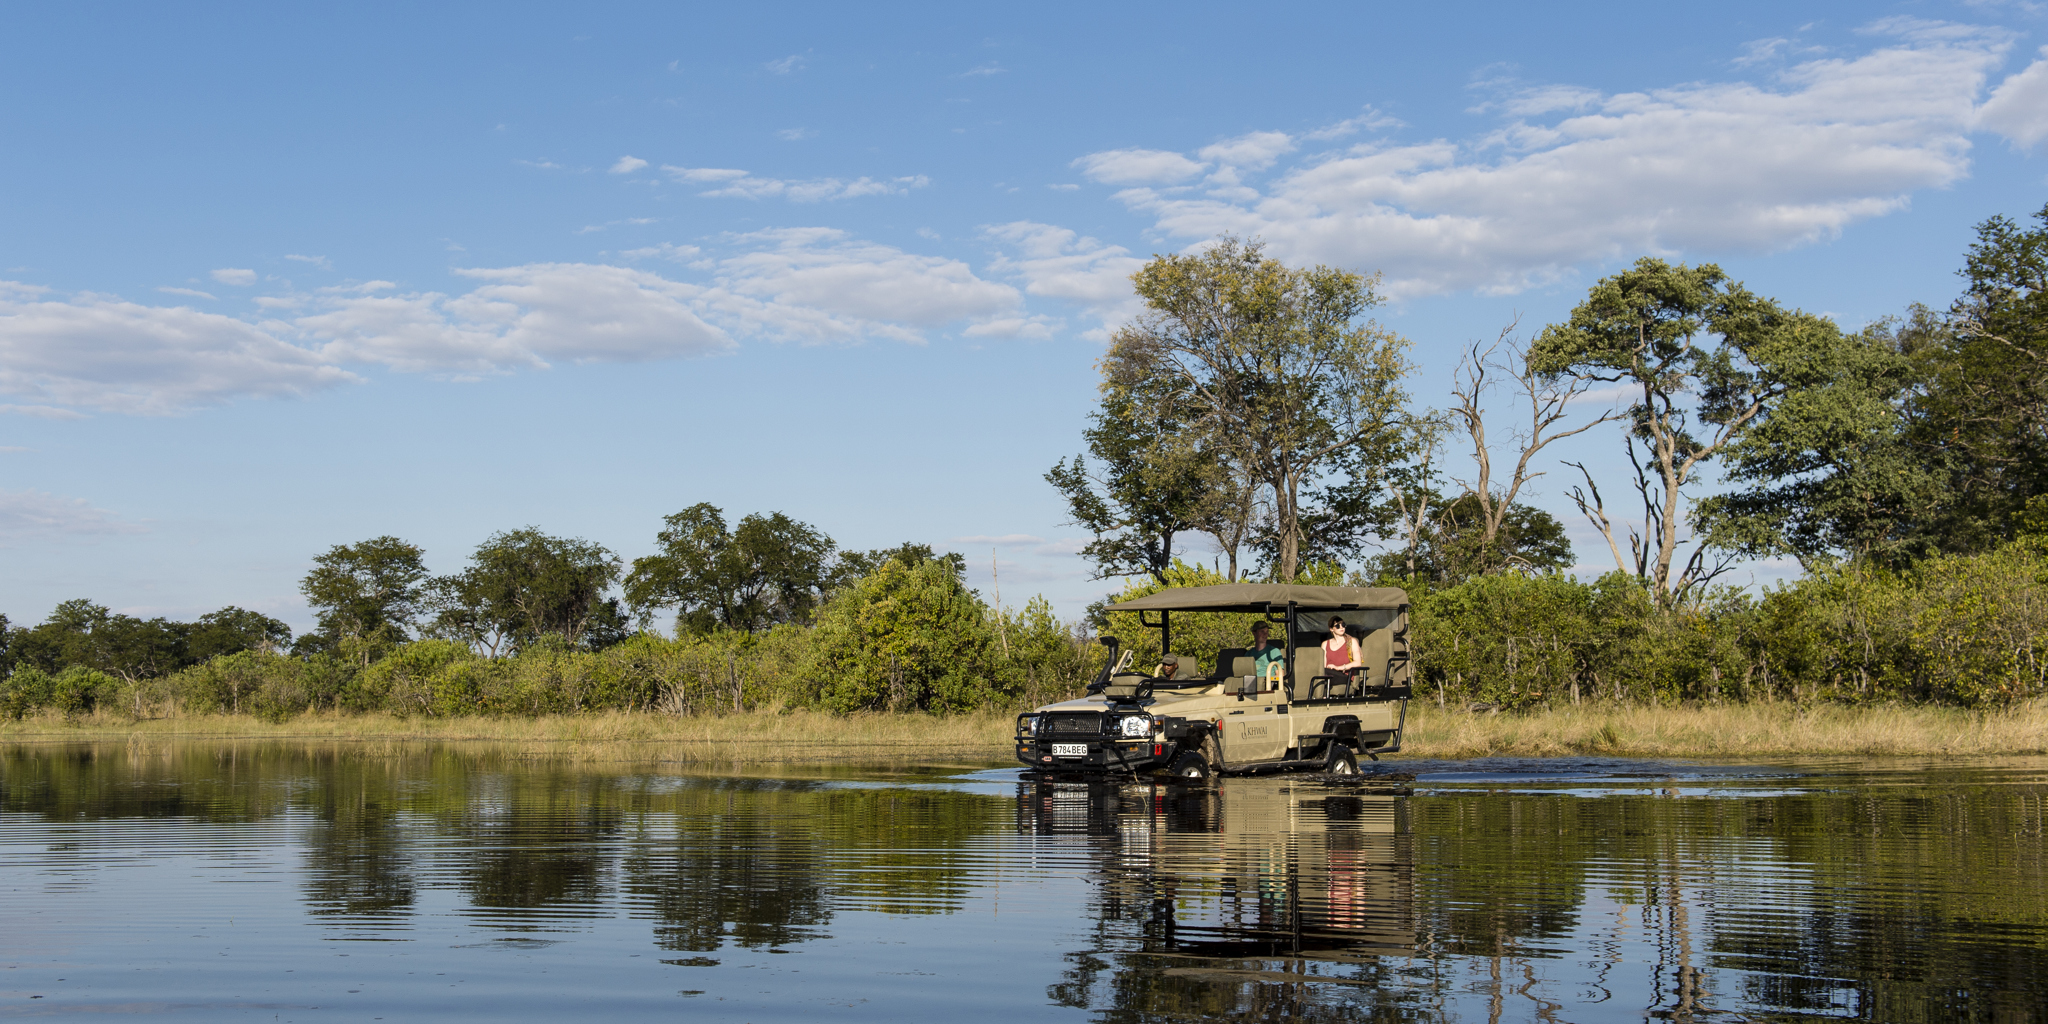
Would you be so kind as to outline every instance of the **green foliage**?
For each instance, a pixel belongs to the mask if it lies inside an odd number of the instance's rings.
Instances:
[[[1393,518],[1376,497],[1386,468],[1404,461],[1402,417],[1406,341],[1363,318],[1380,300],[1373,280],[1336,268],[1295,269],[1264,256],[1261,245],[1226,237],[1197,254],[1156,256],[1132,277],[1148,312],[1116,331],[1101,364],[1107,407],[1158,417],[1164,387],[1174,419],[1235,475],[1240,492],[1257,497],[1272,514],[1264,548],[1277,575],[1291,578],[1304,560],[1351,553],[1367,535],[1383,531]]]
[[[351,545],[338,545],[314,559],[315,567],[301,582],[301,591],[311,606],[319,611],[320,630],[332,639],[378,639],[393,642],[407,639],[406,630],[419,610],[423,583],[428,577],[421,548],[388,534]]]
[[[604,596],[619,577],[622,562],[607,549],[587,541],[553,537],[530,527],[492,535],[475,550],[470,567],[459,574],[433,579],[427,586],[427,604],[436,614],[425,630],[430,635],[483,647],[494,656],[504,648],[520,649],[550,635],[574,646],[585,645],[595,636],[610,643],[623,618],[616,601]]]
[[[1387,580],[1398,586],[1411,574],[1439,586],[1455,584],[1477,576],[1510,571],[1539,574],[1563,571],[1575,562],[1563,524],[1547,512],[1518,502],[1505,510],[1491,544],[1486,540],[1484,511],[1477,495],[1469,493],[1443,505],[1420,524],[1410,572],[1411,553],[1405,549],[1390,550],[1369,560],[1363,575],[1366,580]]]
[[[1775,301],[1752,294],[1712,264],[1690,267],[1645,257],[1624,272],[1599,280],[1565,323],[1546,327],[1529,349],[1529,367],[1537,372],[1621,383],[1640,396],[1629,411],[1628,455],[1634,463],[1637,441],[1647,450],[1646,466],[1639,465],[1639,489],[1646,513],[1642,531],[1630,537],[1638,574],[1662,603],[1671,604],[1713,576],[1696,562],[1674,568],[1685,512],[1682,494],[1702,466],[1749,430],[1795,382],[1794,376],[1838,329],[1822,318],[1784,310]]]
[[[986,606],[938,560],[911,565],[893,559],[875,572],[836,594],[819,613],[810,673],[817,682],[819,703],[835,711],[890,710],[963,711],[998,703],[1003,696],[992,650],[998,640]]]
[[[657,537],[661,552],[635,560],[624,584],[628,604],[645,618],[655,609],[675,608],[678,632],[703,634],[718,628],[757,632],[783,622],[806,622],[829,583],[834,543],[828,536],[779,512],[764,516],[750,514],[729,531],[722,512],[706,502],[667,517]]]

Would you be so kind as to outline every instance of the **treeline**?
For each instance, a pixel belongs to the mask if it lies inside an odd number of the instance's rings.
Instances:
[[[295,639],[281,622],[232,607],[189,624],[116,616],[87,601],[65,602],[43,625],[10,631],[0,618],[0,714],[16,718],[44,711],[80,714],[102,709],[134,715],[248,713],[279,720],[310,711],[436,716],[570,714],[611,709],[685,714],[767,707],[946,713],[1040,703],[1077,694],[1093,667],[1087,638],[1037,597],[1020,610],[993,608],[964,583],[964,559],[920,545],[841,553],[823,532],[782,515],[747,516],[729,530],[719,509],[701,504],[667,519],[658,554],[636,560],[628,571],[603,547],[526,528],[489,537],[460,573],[436,578],[426,571],[421,548],[390,536],[335,547],[320,556],[300,587],[319,614],[319,628]],[[673,635],[656,631],[653,618],[673,613]],[[622,581],[623,599],[606,594]]]

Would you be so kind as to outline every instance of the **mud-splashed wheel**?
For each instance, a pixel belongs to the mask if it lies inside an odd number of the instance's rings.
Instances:
[[[1211,768],[1199,753],[1189,751],[1181,754],[1172,764],[1170,774],[1176,778],[1188,781],[1206,781],[1212,777]]]
[[[1330,775],[1352,776],[1359,774],[1355,755],[1349,748],[1332,740],[1324,771]]]

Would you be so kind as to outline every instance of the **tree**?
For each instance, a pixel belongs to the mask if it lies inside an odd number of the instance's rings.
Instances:
[[[643,619],[657,608],[676,608],[678,631],[704,633],[720,627],[753,633],[782,622],[807,621],[830,580],[829,570],[835,544],[826,534],[777,512],[766,516],[749,514],[728,532],[722,511],[705,502],[665,518],[666,528],[657,535],[661,553],[636,559],[625,581],[626,601]]]
[[[421,548],[388,534],[351,545],[338,545],[314,559],[315,567],[301,582],[301,592],[319,613],[319,628],[331,638],[399,642],[407,638],[406,630],[420,609],[423,582],[428,578]]]
[[[995,638],[991,611],[951,573],[943,559],[929,559],[913,564],[894,558],[835,595],[818,614],[812,671],[821,682],[820,701],[833,711],[891,710],[964,711],[980,707],[1000,696],[995,687]]]
[[[937,553],[930,545],[913,542],[906,542],[893,548],[873,549],[865,552],[851,551],[842,553],[832,574],[832,581],[828,589],[836,590],[855,583],[873,574],[892,561],[914,568],[927,561],[938,560],[944,563],[956,581],[965,582],[965,557],[956,552]]]
[[[2048,204],[2034,215],[2038,226],[2030,230],[2008,218],[1995,216],[1980,224],[1960,274],[1969,283],[1964,293],[1951,307],[1943,330],[1926,332],[1926,344],[1913,354],[1926,376],[1923,391],[1908,403],[1908,440],[1948,472],[1954,506],[1943,519],[1943,547],[1952,551],[1986,551],[2012,535],[2028,501],[2048,494]]]
[[[1379,302],[1372,279],[1329,267],[1296,270],[1263,255],[1262,246],[1226,236],[1200,255],[1158,255],[1132,277],[1148,311],[1116,331],[1102,365],[1106,397],[1130,401],[1134,410],[1163,389],[1185,407],[1173,409],[1209,450],[1227,454],[1226,465],[1263,502],[1270,519],[1267,547],[1278,578],[1293,579],[1308,550],[1339,553],[1353,549],[1366,533],[1387,529],[1392,518],[1373,501],[1384,467],[1398,463],[1406,342],[1361,316]]]
[[[621,618],[615,602],[609,604],[605,594],[619,578],[622,560],[602,546],[580,539],[557,538],[529,527],[490,535],[474,552],[471,565],[460,574],[435,579],[428,585],[429,603],[436,613],[431,626],[436,634],[482,646],[495,657],[502,646],[523,647],[545,636],[557,636],[571,646],[583,645],[592,626],[609,624]]]
[[[1786,354],[1779,371],[1788,390],[1725,450],[1723,479],[1737,488],[1700,501],[1695,519],[1711,544],[1755,558],[1791,554],[1810,570],[1823,560],[1840,556],[1899,567],[1939,550],[1950,531],[1944,523],[1951,500],[1943,457],[1911,442],[1908,410],[1923,381],[1913,352],[1943,328],[1927,308],[1915,306],[1905,322],[1885,321],[1853,334],[1814,330],[1803,348]]]
[[[1489,347],[1474,343],[1466,351],[1454,376],[1452,417],[1467,435],[1476,471],[1474,479],[1465,486],[1465,496],[1477,506],[1477,551],[1506,551],[1515,546],[1495,543],[1510,516],[1521,515],[1526,525],[1530,512],[1549,520],[1550,516],[1517,504],[1524,486],[1545,473],[1531,468],[1535,457],[1546,447],[1619,417],[1611,411],[1567,430],[1563,425],[1571,405],[1587,393],[1598,378],[1583,372],[1540,372],[1531,366],[1527,349],[1510,338],[1519,321],[1510,323]],[[1501,373],[1514,383],[1520,403],[1526,406],[1527,426],[1510,435],[1518,450],[1506,487],[1496,491],[1484,403],[1497,382],[1488,378]],[[1462,522],[1473,518],[1469,513],[1454,517]],[[1478,571],[1496,571],[1504,562]]]
[[[191,661],[197,663],[245,650],[256,650],[268,653],[286,648],[291,642],[292,632],[285,623],[256,612],[229,606],[202,616],[191,628],[188,641],[188,653]]]
[[[1216,525],[1214,496],[1228,491],[1229,477],[1196,440],[1172,378],[1155,378],[1108,391],[1083,436],[1101,471],[1091,476],[1083,454],[1056,464],[1044,477],[1068,502],[1070,521],[1095,535],[1080,553],[1095,564],[1094,579],[1145,574],[1161,580],[1174,561],[1176,535]],[[1230,557],[1234,578],[1242,529],[1233,537],[1228,527],[1214,531]]]
[[[1467,492],[1453,501],[1436,506],[1436,514],[1423,520],[1408,551],[1385,553],[1372,561],[1365,574],[1370,578],[1416,577],[1449,587],[1474,577],[1510,571],[1538,574],[1561,571],[1574,565],[1573,553],[1563,525],[1547,512],[1524,504],[1510,504],[1500,495],[1483,504],[1477,495]]]
[[[1628,270],[1597,282],[1566,323],[1546,327],[1531,346],[1527,366],[1537,374],[1569,374],[1593,381],[1623,382],[1635,393],[1624,441],[1644,510],[1641,530],[1629,529],[1633,570],[1665,605],[1725,570],[1727,562],[1706,566],[1707,545],[1696,545],[1688,563],[1674,570],[1676,551],[1685,543],[1683,492],[1701,467],[1747,430],[1788,387],[1780,365],[1835,332],[1833,324],[1814,316],[1781,310],[1776,303],[1753,295],[1711,263],[1692,268],[1645,257]],[[1628,569],[1591,472],[1579,467],[1591,494],[1575,489],[1573,499],[1605,537],[1619,567]],[[1639,441],[1646,448],[1647,462],[1636,455]]]

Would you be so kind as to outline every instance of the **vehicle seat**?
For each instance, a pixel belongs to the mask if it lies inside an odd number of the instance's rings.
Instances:
[[[1209,678],[1214,679],[1224,679],[1234,675],[1241,676],[1249,672],[1236,672],[1232,671],[1235,662],[1239,659],[1244,658],[1245,653],[1244,649],[1224,649],[1218,652],[1216,663],[1216,669]]]
[[[1359,639],[1361,662],[1366,670],[1357,677],[1356,682],[1361,687],[1366,685],[1387,686],[1392,677],[1393,661],[1393,651],[1392,629],[1387,627],[1373,629]]]
[[[1296,648],[1293,681],[1293,701],[1307,700],[1311,698],[1311,680],[1324,673],[1326,664],[1323,650],[1320,645]]]

